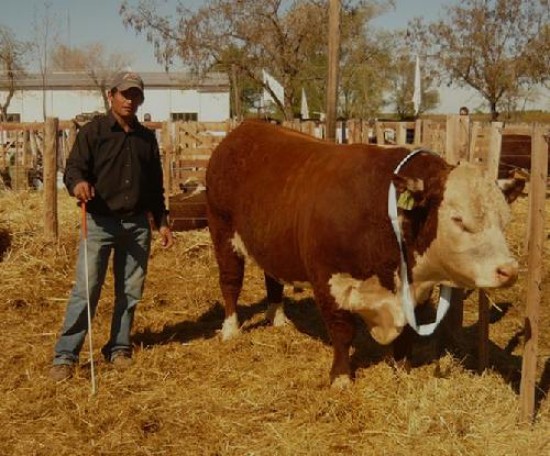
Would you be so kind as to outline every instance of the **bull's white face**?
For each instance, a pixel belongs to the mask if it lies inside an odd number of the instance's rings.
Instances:
[[[483,175],[480,169],[472,165],[463,164],[453,169],[449,175],[438,217],[438,226],[436,238],[424,256],[418,260],[414,273],[420,280],[434,274],[437,268],[442,275],[441,279],[466,288],[493,288],[512,284],[517,277],[518,267],[517,261],[511,256],[505,239],[504,230],[510,216],[509,207],[501,191],[495,183]]]

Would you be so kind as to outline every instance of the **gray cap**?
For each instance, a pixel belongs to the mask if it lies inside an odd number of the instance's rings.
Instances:
[[[143,94],[144,88],[144,84],[142,79],[137,73],[129,71],[121,72],[116,74],[113,78],[110,86],[111,90],[116,88],[119,91],[123,91],[127,90],[131,88],[138,88]]]

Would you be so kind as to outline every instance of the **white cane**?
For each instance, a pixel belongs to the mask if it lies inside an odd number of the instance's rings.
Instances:
[[[87,305],[88,336],[89,344],[89,352],[91,372],[91,394],[96,395],[96,387],[95,370],[93,352],[92,322],[91,313],[89,282],[88,254],[87,241],[87,230],[86,207],[85,202],[81,202],[81,207],[82,219],[81,224],[84,249],[85,277],[85,282]]]

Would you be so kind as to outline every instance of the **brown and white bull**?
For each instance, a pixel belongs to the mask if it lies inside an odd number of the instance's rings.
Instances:
[[[251,258],[264,270],[269,305],[268,315],[275,325],[286,321],[282,310],[283,284],[309,283],[331,338],[334,352],[330,381],[345,385],[351,378],[349,352],[354,332],[352,312],[363,317],[375,341],[389,345],[407,325],[402,306],[401,258],[397,240],[388,215],[388,190],[392,181],[400,194],[408,191],[407,209],[399,209],[399,218],[411,292],[415,302],[425,302],[434,286],[442,284],[467,288],[492,288],[510,285],[517,278],[518,264],[508,250],[503,231],[509,217],[508,201],[517,197],[524,181],[511,181],[503,191],[472,165],[451,166],[431,152],[421,152],[411,157],[395,175],[396,166],[410,151],[404,147],[384,148],[373,145],[337,145],[277,126],[257,121],[247,121],[231,132],[213,152],[206,174],[208,221],[219,268],[219,279],[225,306],[225,317],[221,338],[228,339],[238,334],[237,302],[243,282],[245,258]]]

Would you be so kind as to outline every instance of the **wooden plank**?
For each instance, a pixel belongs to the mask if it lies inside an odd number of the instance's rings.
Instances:
[[[161,138],[162,144],[162,155],[163,177],[163,185],[166,193],[170,193],[172,190],[172,176],[171,167],[174,148],[173,145],[172,134],[173,126],[171,122],[164,122],[162,126]],[[165,202],[168,206],[169,200],[165,198]]]
[[[422,123],[423,122],[420,118],[415,121],[414,128],[414,138],[413,142],[415,146],[419,146],[421,145]]]
[[[209,160],[207,159],[180,159],[175,162],[175,168],[206,168],[208,164]]]
[[[503,129],[503,135],[531,135],[532,133],[533,125],[525,123],[519,123],[515,124],[506,124]]]
[[[445,319],[446,321],[445,326],[448,340],[452,343],[456,340],[456,336],[462,329],[463,324],[464,304],[465,293],[463,289],[459,288],[452,288],[450,303],[450,307],[447,315]]]
[[[178,172],[177,178],[173,177],[173,186],[177,189],[179,189],[179,184],[187,182],[190,179],[195,179],[200,181],[204,183],[205,177],[205,170],[184,170]]]
[[[0,122],[0,130],[7,131],[22,131],[39,130],[43,130],[45,125],[44,122]],[[67,120],[61,121],[57,120],[57,129],[60,130],[68,129],[73,122],[72,120]]]
[[[202,161],[207,161],[210,159],[211,155],[211,151],[209,150],[205,151],[205,153],[196,153],[195,154],[196,150],[190,150],[184,154],[181,153],[177,156],[181,159],[197,161],[197,160]]]
[[[433,151],[434,149],[433,145],[430,139],[433,135],[433,123],[430,119],[422,120],[422,126],[420,142],[421,145]]]
[[[467,116],[453,115],[449,115],[446,119],[446,133],[445,154],[445,158],[448,163],[455,165],[462,161],[467,161],[469,154],[469,119]]]
[[[408,142],[406,140],[407,136],[407,132],[406,123],[402,122],[398,122],[396,129],[396,143],[399,145],[404,145]]]
[[[361,143],[361,122],[354,119],[352,119],[347,122],[347,144],[354,144]]]
[[[215,147],[208,147],[198,146],[196,147],[192,147],[181,149],[180,148],[178,156],[183,159],[190,159],[190,157],[195,157],[200,156],[209,158]]]
[[[535,394],[539,329],[539,310],[542,292],[542,280],[543,274],[542,265],[545,236],[544,229],[546,187],[548,172],[548,138],[544,136],[544,130],[542,126],[536,125],[533,130],[532,141],[532,165],[529,197],[532,201],[531,205],[530,224],[529,244],[527,268],[528,273],[527,282],[524,353],[522,363],[522,374],[520,388],[520,420],[524,422],[532,422],[534,418],[535,406]]]
[[[476,156],[476,148],[478,145],[478,137],[481,130],[481,126],[480,122],[474,121],[476,122],[472,122],[470,130],[470,140],[468,154],[468,161],[471,163],[478,163],[478,160]]]
[[[22,131],[23,144],[22,145],[22,165],[27,168],[32,167],[32,153],[30,145],[30,131]]]
[[[385,144],[384,129],[384,125],[382,122],[376,121],[375,124],[376,144],[381,145]]]

